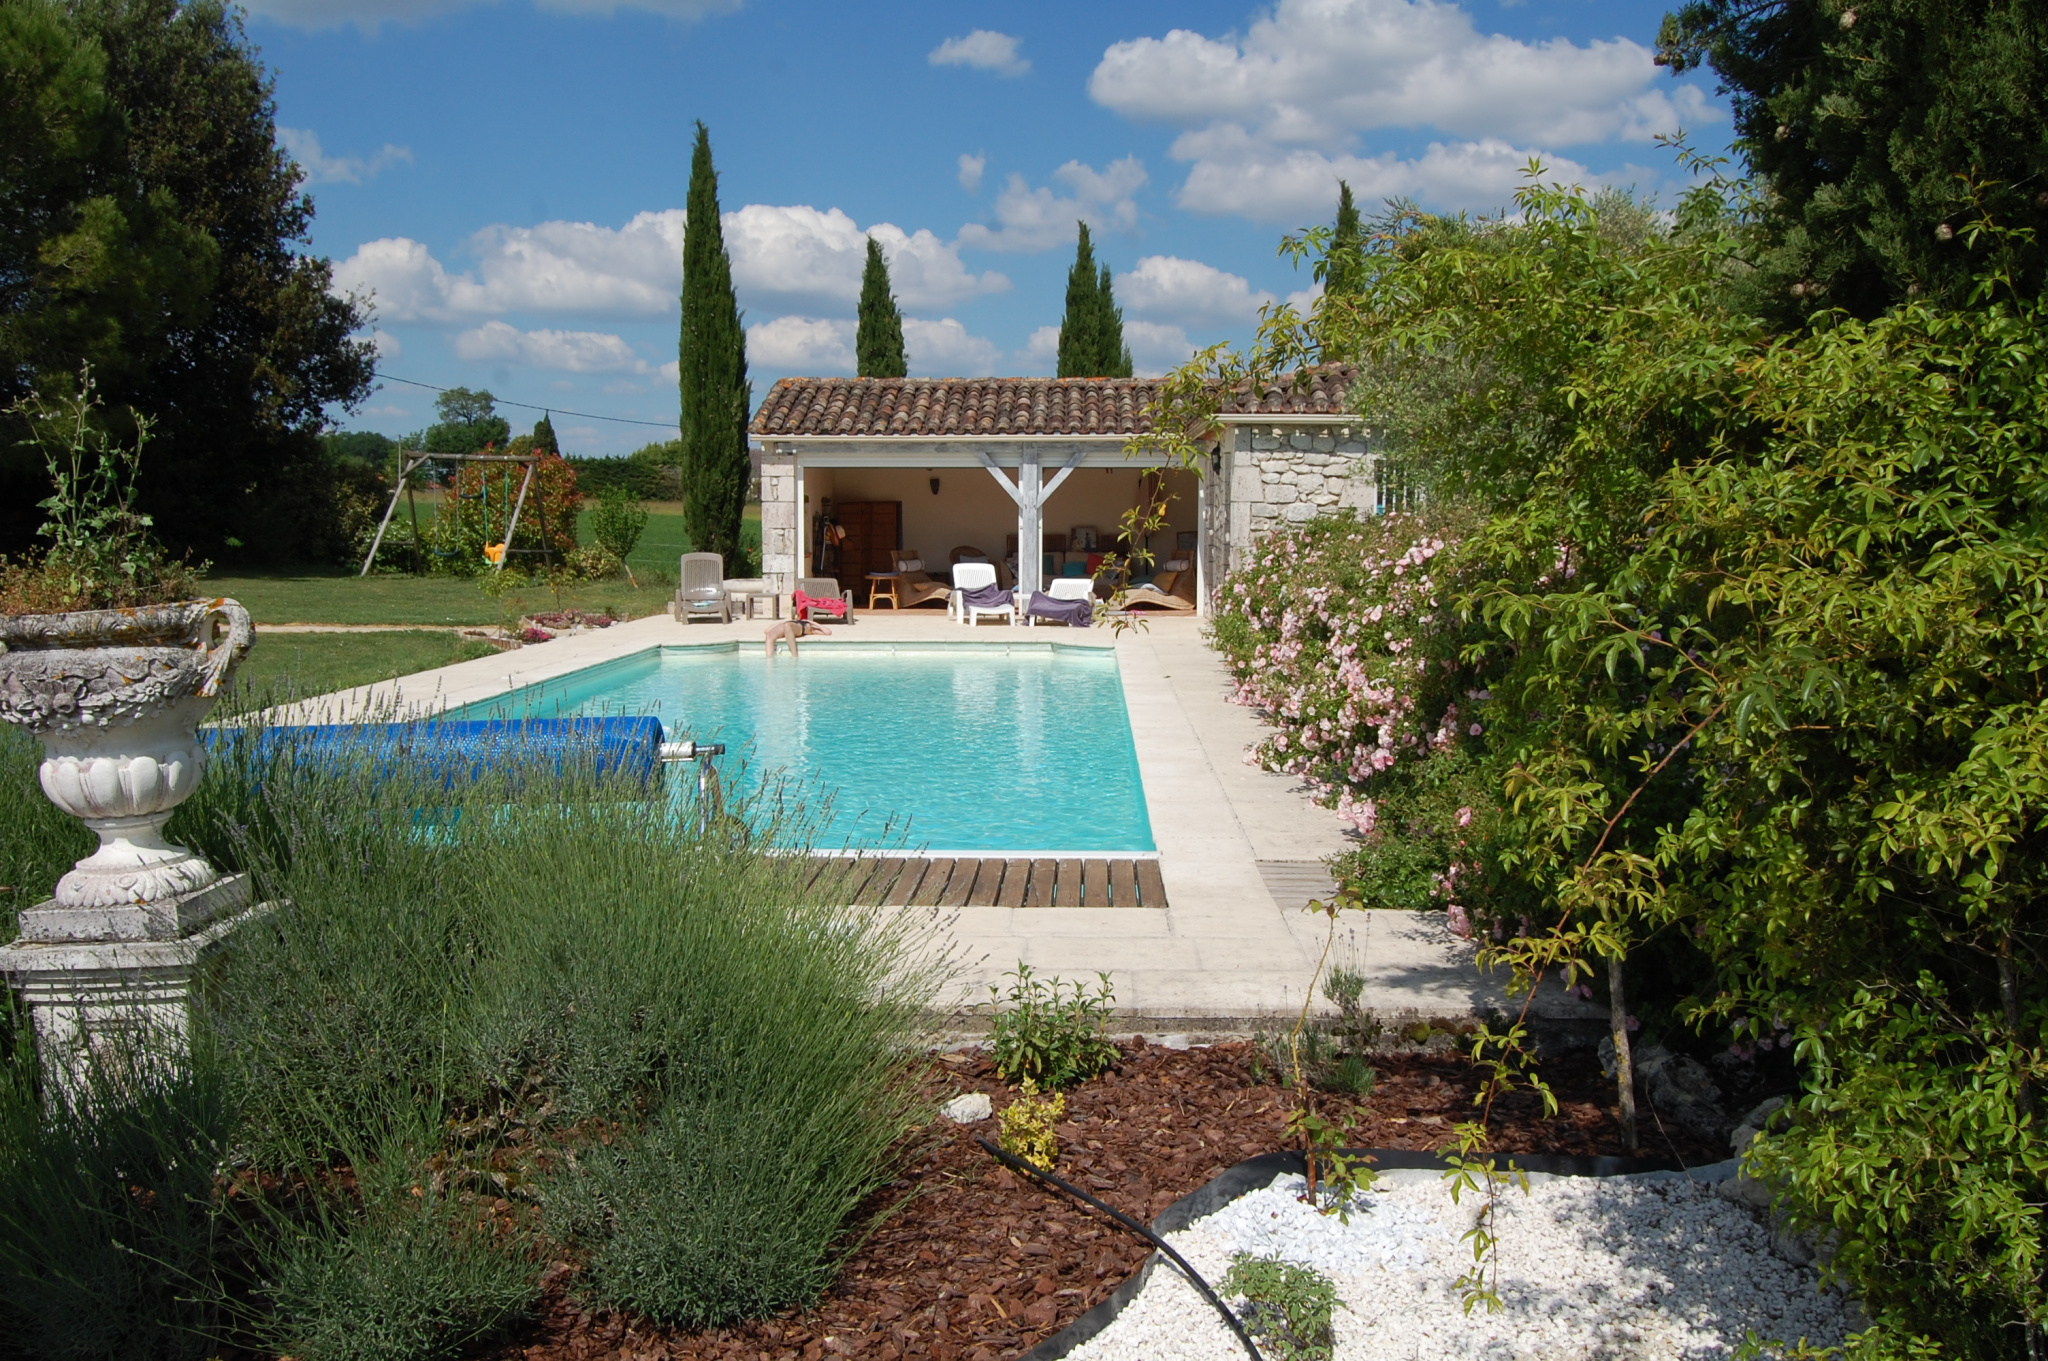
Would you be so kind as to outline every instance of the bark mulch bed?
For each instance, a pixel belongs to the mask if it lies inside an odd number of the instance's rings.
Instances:
[[[941,1118],[905,1173],[876,1204],[917,1193],[859,1249],[838,1282],[812,1311],[699,1334],[670,1333],[613,1313],[585,1313],[566,1290],[567,1270],[555,1273],[539,1319],[492,1353],[493,1361],[816,1361],[839,1355],[883,1361],[994,1361],[1020,1355],[1112,1292],[1143,1263],[1146,1246],[1065,1198],[1028,1183],[995,1163],[972,1140],[996,1135],[995,1120],[957,1128]],[[1254,1050],[1246,1043],[1176,1052],[1139,1039],[1115,1069],[1069,1092],[1058,1172],[1122,1211],[1144,1221],[1238,1161],[1279,1148],[1290,1095],[1269,1080],[1254,1081]],[[1480,1076],[1462,1056],[1377,1055],[1378,1084],[1368,1100],[1353,1104],[1351,1127],[1359,1145],[1433,1150],[1451,1145],[1451,1126],[1470,1117]],[[1495,1104],[1492,1125],[1497,1150],[1588,1155],[1622,1153],[1612,1087],[1587,1054],[1554,1062],[1543,1071],[1560,1102],[1557,1116],[1545,1120],[1533,1095],[1515,1094]],[[947,1054],[933,1084],[934,1098],[985,1090],[999,1111],[1011,1095],[982,1055]],[[1651,1123],[1642,1152],[1702,1165],[1727,1155],[1700,1141],[1667,1137]],[[1326,1113],[1345,1108],[1343,1099],[1324,1098]]]

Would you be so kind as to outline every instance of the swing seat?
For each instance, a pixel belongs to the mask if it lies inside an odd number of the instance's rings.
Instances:
[[[484,557],[487,562],[495,566],[501,564],[505,558],[507,546],[503,543],[485,545],[484,552]]]

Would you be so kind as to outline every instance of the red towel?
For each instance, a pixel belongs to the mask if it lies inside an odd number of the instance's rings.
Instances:
[[[809,620],[813,611],[842,619],[846,618],[847,604],[843,597],[815,597],[798,590],[793,593],[793,616],[799,620]]]

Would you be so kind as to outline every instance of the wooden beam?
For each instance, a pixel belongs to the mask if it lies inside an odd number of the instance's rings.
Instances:
[[[1038,859],[1030,862],[1030,875],[1023,906],[1037,908],[1054,906],[1054,883],[1057,862],[1050,859]]]
[[[1041,495],[1041,505],[1047,500],[1080,464],[1085,451],[1077,450],[1068,457],[1049,482],[1044,485]]]
[[[1012,482],[1003,472],[1000,467],[991,456],[984,452],[979,455],[984,466],[1013,502],[1021,507],[1023,503],[1023,494],[1019,484]]]
[[[1063,859],[1057,862],[1057,874],[1055,884],[1054,905],[1061,907],[1077,907],[1083,904],[1083,865],[1080,859]]]

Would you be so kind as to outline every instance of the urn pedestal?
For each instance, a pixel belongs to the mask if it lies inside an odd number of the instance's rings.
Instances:
[[[142,608],[0,618],[0,719],[31,730],[45,750],[38,776],[45,795],[97,833],[101,844],[60,879],[52,899],[21,912],[19,938],[0,951],[0,975],[21,994],[33,1017],[37,1050],[47,1078],[69,1092],[80,1089],[91,1049],[140,1038],[157,1050],[183,1042],[192,986],[208,954],[255,912],[245,876],[224,876],[198,854],[165,841],[163,829],[173,811],[196,789],[208,759],[196,729],[254,639],[248,615],[235,600],[216,599]]]

